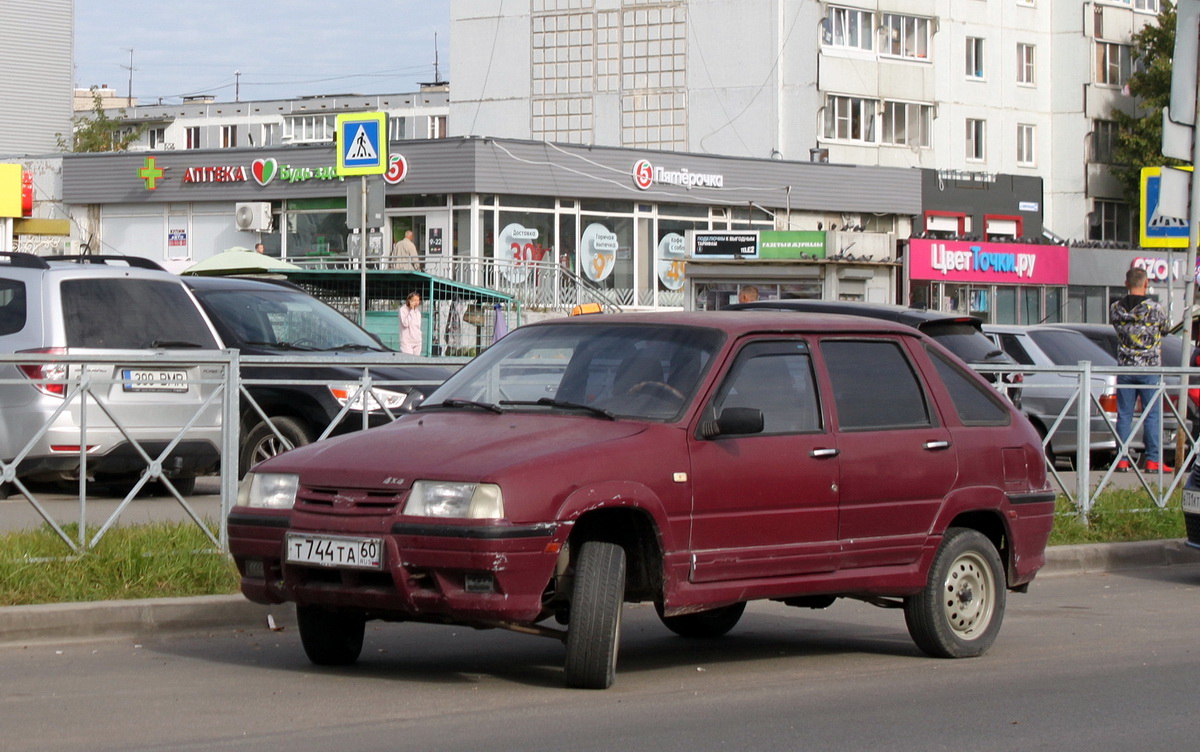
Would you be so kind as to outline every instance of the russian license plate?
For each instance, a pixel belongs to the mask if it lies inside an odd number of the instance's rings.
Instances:
[[[1182,494],[1182,508],[1184,512],[1200,514],[1200,490],[1184,488]]]
[[[320,535],[288,534],[286,541],[286,560],[290,563],[327,567],[378,570],[383,569],[383,550],[382,539]]]
[[[123,387],[125,391],[172,392],[184,392],[188,391],[187,374],[186,370],[134,369],[123,369],[122,376],[124,382]]]

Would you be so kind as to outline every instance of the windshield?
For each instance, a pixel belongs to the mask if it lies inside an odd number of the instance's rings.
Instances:
[[[277,290],[226,290],[196,291],[198,296],[228,346],[240,348],[246,346],[280,350],[309,350],[324,351],[344,349],[367,349],[380,351],[385,350],[374,338],[330,307],[306,294],[281,288]]]
[[[1096,365],[1116,365],[1116,360],[1110,354],[1084,335],[1072,331],[1052,330],[1029,330],[1028,334],[1055,365],[1076,365],[1081,361],[1089,361]]]
[[[515,330],[471,362],[428,397],[421,409],[462,409],[466,407],[509,410],[565,411],[579,414],[667,421],[677,418],[688,404],[723,337],[719,331],[687,326],[655,326],[628,324],[589,323],[536,326]]]

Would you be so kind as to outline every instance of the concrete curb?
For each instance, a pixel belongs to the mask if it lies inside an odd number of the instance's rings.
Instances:
[[[137,639],[164,633],[255,630],[295,626],[295,613],[293,605],[264,606],[251,603],[240,595],[230,595],[0,607],[0,647],[96,639]],[[1038,577],[1045,577],[1136,568],[1200,563],[1200,550],[1187,547],[1183,540],[1140,542],[1050,547],[1047,551],[1047,563]]]

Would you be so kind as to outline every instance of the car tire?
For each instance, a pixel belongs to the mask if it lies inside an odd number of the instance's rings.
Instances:
[[[583,544],[576,564],[566,645],[565,677],[567,686],[585,689],[606,689],[614,683],[620,634],[620,626],[624,595],[626,559],[624,550],[617,544],[590,540]]]
[[[361,653],[365,632],[365,618],[357,614],[331,611],[315,606],[296,606],[297,620],[302,645],[307,656],[313,664],[325,666],[343,666],[355,664]]]
[[[926,585],[921,592],[905,599],[904,608],[906,623],[913,640],[921,651],[933,657],[958,658],[980,656],[993,644],[1000,629],[1006,603],[1005,573],[998,552],[990,540],[977,531],[964,528],[950,528],[946,533],[930,568]]]
[[[239,462],[239,478],[244,476],[250,468],[265,460],[282,453],[289,449],[266,421],[261,421],[246,432],[242,443]],[[309,444],[315,439],[314,433],[300,420],[287,416],[275,416],[269,420],[292,448]]]
[[[682,637],[692,639],[714,639],[725,635],[737,625],[746,608],[745,601],[733,604],[705,611],[677,616],[664,616],[661,603],[656,603],[656,610],[661,621],[669,630]]]

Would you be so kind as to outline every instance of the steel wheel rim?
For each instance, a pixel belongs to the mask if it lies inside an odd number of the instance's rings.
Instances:
[[[959,639],[970,641],[980,637],[986,630],[992,619],[995,607],[995,593],[996,583],[992,572],[985,558],[974,552],[968,552],[956,558],[949,570],[943,584],[942,598],[943,612],[947,625]]]

